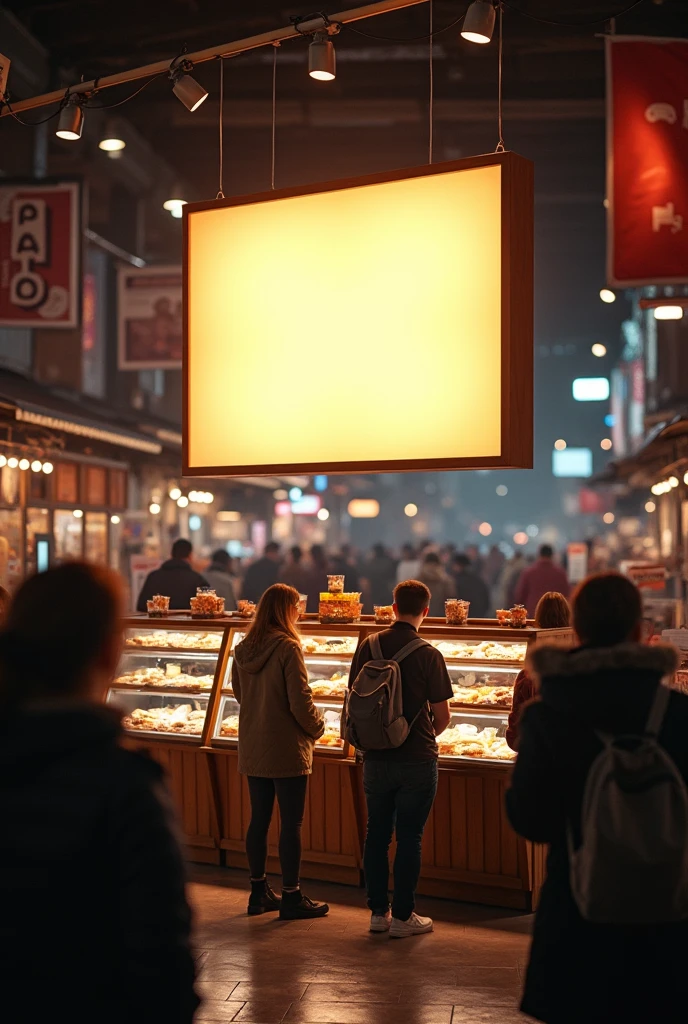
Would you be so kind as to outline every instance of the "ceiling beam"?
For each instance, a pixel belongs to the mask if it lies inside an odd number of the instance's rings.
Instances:
[[[256,48],[277,44],[304,34],[293,25],[288,26],[224,44],[218,45],[184,55],[184,59],[194,64],[236,55]],[[76,83],[68,87],[70,95],[85,95],[111,87],[161,75],[167,73],[172,62],[164,60],[86,82]],[[429,0],[379,0],[373,3],[328,15],[330,22],[344,24],[369,18],[384,13],[420,5]],[[26,99],[12,105],[13,112],[18,113],[61,102],[65,95],[65,88]],[[9,116],[10,112],[6,104],[0,110],[0,117]]]

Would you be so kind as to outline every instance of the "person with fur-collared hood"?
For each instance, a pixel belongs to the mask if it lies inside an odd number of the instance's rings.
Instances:
[[[580,585],[572,598],[573,624],[580,645],[570,650],[544,646],[534,650],[528,666],[539,687],[540,699],[525,708],[520,723],[519,751],[506,799],[507,814],[516,833],[532,841],[549,844],[547,874],[537,912],[521,1011],[549,1024],[600,1024],[610,1022],[685,1022],[688,997],[688,921],[654,926],[592,924],[581,917],[571,892],[567,832],[570,827],[574,849],[580,845],[582,801],[589,769],[603,748],[602,735],[643,734],[659,685],[678,668],[678,652],[665,644],[652,647],[640,643],[642,615],[640,594],[631,581],[618,573],[608,572],[591,577]],[[672,692],[657,739],[675,763],[684,781],[688,781],[688,695]]]

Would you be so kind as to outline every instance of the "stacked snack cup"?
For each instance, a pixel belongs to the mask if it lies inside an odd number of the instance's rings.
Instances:
[[[527,610],[525,606],[521,604],[515,604],[510,610],[510,616],[511,626],[514,628],[524,628],[527,624]]]
[[[344,575],[337,574],[337,575],[327,575],[328,587],[328,592],[333,593],[343,593],[344,589],[345,579]]]
[[[238,600],[238,611],[240,616],[246,618],[251,618],[255,615],[256,609],[256,603],[245,599]]]
[[[147,601],[147,612],[150,617],[163,617],[169,614],[170,596],[159,595],[154,595],[152,599]]]
[[[394,620],[393,609],[393,605],[376,605],[374,608],[374,618],[376,623],[381,624],[392,624]]]
[[[459,599],[449,599],[445,601],[445,613],[447,625],[466,625],[468,618],[468,614],[470,606],[470,602]]]
[[[511,623],[511,611],[508,609],[496,609],[496,615],[499,627],[509,627]]]
[[[307,610],[308,595],[303,594],[299,594],[299,618],[304,618],[306,614]]]

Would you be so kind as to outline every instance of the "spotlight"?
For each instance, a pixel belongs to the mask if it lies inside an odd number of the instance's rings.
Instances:
[[[495,24],[495,8],[492,0],[474,0],[466,12],[461,33],[461,37],[471,42],[479,44],[488,44],[491,40]]]
[[[611,290],[606,288],[602,288],[599,293],[599,297],[604,303],[611,304],[616,300],[616,296],[615,292]]]
[[[0,468],[5,467],[8,463],[7,457],[3,454],[1,455],[0,456]]]
[[[565,450],[567,446],[567,442],[563,439],[557,439],[554,443],[554,448],[559,451]]]
[[[612,440],[608,438],[605,438],[600,441],[600,447],[606,451],[611,450],[612,446]]]
[[[596,343],[591,346],[591,351],[594,356],[600,358],[604,357],[608,353],[605,345],[600,343]]]
[[[655,511],[656,510],[656,506],[654,502],[650,501],[649,501],[645,503],[645,508],[646,512],[651,513]]]
[[[329,510],[325,508],[318,509],[317,516],[318,520],[323,522],[328,520],[330,516]]]
[[[655,307],[654,312],[654,318],[657,320],[679,320],[683,318],[683,308],[679,305],[665,305],[661,306]]]
[[[160,505],[156,502],[152,502],[149,507],[149,511],[152,515],[156,515],[160,513],[161,509]]]
[[[31,470],[36,473],[40,472],[42,469],[42,463],[38,460],[34,460],[31,464]]]
[[[19,470],[25,471],[29,469],[30,465],[30,461],[26,458],[22,458],[19,462]]]
[[[52,462],[44,462],[42,468],[44,474],[48,475],[52,473],[54,468]]]
[[[59,138],[70,141],[75,141],[81,138],[84,121],[84,115],[81,98],[76,95],[71,95],[59,115],[57,130],[56,128],[55,134]]]
[[[314,33],[313,39],[309,47],[309,74],[311,78],[321,81],[333,81],[336,76],[336,58],[334,46],[326,31]]]
[[[7,460],[7,466],[11,469],[15,469],[18,467],[19,461],[16,457],[12,456]]]
[[[404,512],[407,517],[415,517],[418,512],[418,507],[413,503],[408,503],[404,508]]]
[[[179,508],[186,508],[189,504],[189,499],[186,495],[181,495],[177,500],[177,504]]]
[[[98,144],[99,148],[109,154],[119,153],[126,147],[126,143],[117,129],[115,122],[111,121],[106,124],[105,133]]]
[[[121,521],[119,516],[115,514],[110,517],[111,524],[116,525],[120,524],[120,520]]]
[[[182,60],[180,64],[170,70],[170,78],[173,82],[173,91],[176,96],[187,108],[191,112],[195,112],[208,97],[208,93],[195,79],[191,77],[190,72],[193,68],[193,64],[187,60]]]
[[[169,491],[169,496],[173,501],[177,501],[182,494],[181,488],[174,486]]]
[[[179,190],[175,188],[173,191],[173,197],[167,199],[163,204],[163,208],[169,212],[176,219],[181,219],[183,206],[188,202],[184,199],[179,197]]]
[[[78,519],[82,519],[84,514],[83,510],[79,509],[74,509],[73,512],[73,516]]]

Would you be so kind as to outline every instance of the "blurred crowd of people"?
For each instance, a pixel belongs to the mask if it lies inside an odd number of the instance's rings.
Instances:
[[[452,543],[439,545],[428,540],[418,545],[405,544],[397,551],[377,542],[366,554],[346,543],[336,551],[327,551],[322,545],[314,545],[308,550],[296,544],[285,550],[273,540],[266,545],[262,556],[243,564],[221,551],[214,554],[212,568],[204,573],[211,586],[228,585],[232,588],[231,596],[223,589],[229,611],[238,597],[257,602],[268,587],[279,582],[293,587],[308,598],[307,612],[317,612],[320,592],[327,590],[327,575],[343,573],[347,592],[361,592],[365,612],[372,612],[373,606],[391,604],[394,585],[408,579],[416,579],[426,584],[432,592],[431,616],[444,616],[444,600],[455,597],[469,601],[471,618],[493,617],[497,608],[509,608],[515,603],[524,603],[531,618],[541,595],[552,590],[568,595],[569,586],[565,570],[557,564],[552,547],[542,544],[537,559],[518,551],[508,559],[496,544],[484,555],[472,544],[461,551]]]

